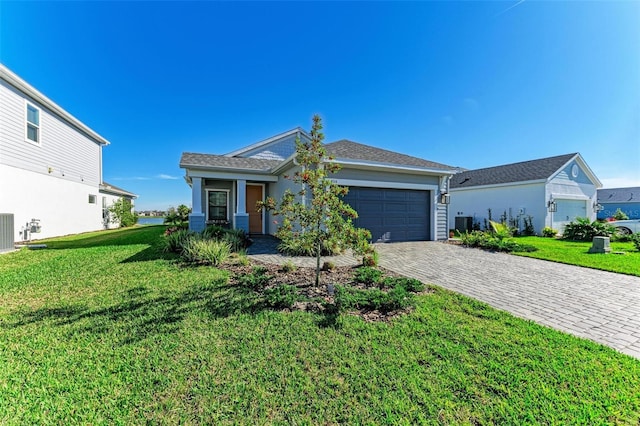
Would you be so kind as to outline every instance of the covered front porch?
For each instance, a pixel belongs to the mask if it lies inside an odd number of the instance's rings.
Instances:
[[[198,232],[203,230],[209,225],[218,225],[235,229],[241,229],[250,234],[265,234],[267,231],[266,227],[265,212],[259,212],[256,207],[258,201],[264,200],[267,195],[269,182],[264,180],[230,179],[219,179],[191,176],[192,200],[192,212],[189,216],[189,230]]]

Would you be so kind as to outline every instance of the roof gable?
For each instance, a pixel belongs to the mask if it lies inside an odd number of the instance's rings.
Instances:
[[[298,127],[258,142],[227,154],[224,156],[231,157],[245,157],[261,159],[276,160],[282,161],[286,159],[294,153],[296,149],[295,141],[298,137],[302,140],[310,140],[309,136],[302,128]]]
[[[433,169],[440,169],[450,171],[455,169],[446,165],[399,153],[343,139],[342,140],[327,144],[325,146],[327,154],[334,157],[340,164],[340,159],[357,160],[375,163],[386,164],[390,164],[400,166],[409,166]]]
[[[453,176],[450,182],[451,189],[491,185],[495,185],[548,179],[555,174],[570,161],[580,154],[572,153],[563,155],[521,162],[498,166],[461,172]]]

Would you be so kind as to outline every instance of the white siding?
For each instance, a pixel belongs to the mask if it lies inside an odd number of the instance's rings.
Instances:
[[[448,230],[452,227],[448,225],[447,220],[447,205],[441,204],[436,203],[436,212],[435,221],[436,235],[435,240],[444,240],[448,239]]]
[[[456,189],[451,190],[451,201],[449,207],[449,224],[452,229],[455,225],[455,216],[472,217],[484,227],[484,220],[488,218],[488,209],[491,209],[493,220],[497,221],[504,212],[513,217],[520,217],[522,226],[522,219],[527,216],[532,216],[535,233],[540,233],[543,227],[551,224],[547,222],[547,214],[544,183],[482,188]]]
[[[71,182],[98,186],[101,179],[101,161],[100,154],[101,146],[37,103],[30,100],[28,101],[40,109],[40,144],[36,145],[25,140],[25,104],[26,96],[16,90],[4,81],[0,81],[0,164],[16,167],[43,175],[52,176]]]
[[[32,239],[39,239],[103,229],[101,196],[97,185],[90,185],[84,182],[73,182],[46,174],[42,174],[0,164],[0,180],[3,184],[0,196],[0,213],[14,213],[15,237],[16,242],[21,241],[20,230],[32,219],[39,219],[43,232],[32,235]],[[96,195],[96,204],[89,203],[89,194]]]

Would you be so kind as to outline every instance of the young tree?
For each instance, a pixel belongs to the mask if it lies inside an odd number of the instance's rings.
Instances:
[[[287,190],[278,204],[271,196],[259,204],[259,208],[271,211],[282,218],[276,236],[286,243],[294,241],[302,245],[306,251],[313,253],[316,258],[315,286],[319,286],[321,257],[323,248],[334,247],[340,250],[350,248],[357,254],[372,253],[373,247],[369,244],[370,234],[367,230],[354,227],[352,219],[357,218],[357,212],[341,199],[349,189],[338,185],[328,177],[340,170],[341,166],[328,157],[324,148],[321,117],[314,115],[310,142],[301,142],[299,137],[296,141],[297,152],[296,159],[300,167],[292,177],[286,176],[301,188],[297,193]]]
[[[133,225],[137,223],[138,217],[137,213],[132,212],[132,205],[130,200],[124,198],[120,198],[110,206],[108,210],[115,220],[119,222],[119,227],[128,227]]]

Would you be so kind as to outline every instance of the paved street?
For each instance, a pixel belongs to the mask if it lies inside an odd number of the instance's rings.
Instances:
[[[493,253],[440,242],[413,242],[376,245],[380,255],[380,265],[388,269],[469,296],[515,315],[571,334],[598,342],[640,359],[640,278],[500,253]],[[259,253],[251,256],[266,262],[281,263],[290,259],[270,252],[266,243]],[[332,259],[337,265],[356,264],[352,256],[340,256]],[[312,265],[313,259],[291,259],[298,265]]]

